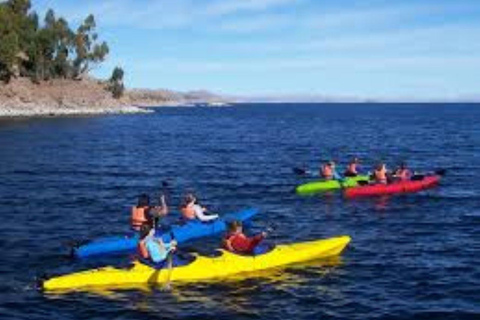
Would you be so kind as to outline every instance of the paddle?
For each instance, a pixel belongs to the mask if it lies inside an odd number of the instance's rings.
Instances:
[[[167,261],[167,276],[166,283],[164,287],[164,290],[171,290],[171,278],[173,270],[173,251],[172,248],[168,254]],[[175,236],[174,236],[173,232],[170,232],[170,243],[175,240]]]
[[[306,175],[308,171],[307,169],[298,167],[294,167],[293,169],[292,167],[293,172],[298,175]]]
[[[419,181],[424,179],[427,176],[436,175],[441,176],[445,175],[447,170],[442,168],[443,169],[437,169],[432,172],[420,173],[415,173],[411,178],[411,180],[415,181]]]

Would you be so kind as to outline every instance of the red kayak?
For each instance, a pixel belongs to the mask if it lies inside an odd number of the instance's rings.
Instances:
[[[411,193],[420,191],[425,189],[432,188],[437,185],[440,180],[441,176],[439,175],[433,175],[429,176],[425,176],[420,179],[414,179],[407,181],[400,181],[385,185],[386,184],[380,184],[361,186],[354,187],[345,189],[344,193],[346,197],[370,196],[381,195],[385,195],[401,193]]]

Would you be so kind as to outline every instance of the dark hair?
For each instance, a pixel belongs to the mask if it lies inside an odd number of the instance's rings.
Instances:
[[[146,194],[141,194],[138,198],[137,208],[138,207],[142,207],[149,206],[150,204],[150,199],[148,195]]]
[[[240,227],[242,227],[242,223],[239,221],[235,220],[228,223],[228,228],[229,232],[231,232],[235,231]]]
[[[190,203],[195,200],[195,196],[191,193],[189,193],[185,195],[183,199],[181,207],[185,207]]]
[[[152,228],[151,224],[145,224],[141,226],[140,231],[140,239],[144,239],[150,232],[152,229]]]

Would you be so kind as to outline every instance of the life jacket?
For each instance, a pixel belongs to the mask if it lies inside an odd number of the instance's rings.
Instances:
[[[137,246],[137,250],[140,256],[144,259],[149,259],[150,257],[150,256],[145,243],[145,240],[140,240]]]
[[[396,174],[396,175],[400,180],[405,181],[410,179],[411,175],[410,171],[407,169],[399,169]]]
[[[333,172],[332,168],[328,165],[323,165],[321,169],[321,174],[325,179],[329,179],[333,178]]]
[[[226,235],[225,240],[229,242],[234,252],[241,253],[251,253],[256,246],[263,240],[263,236],[260,234],[250,238],[245,235],[246,234],[240,233],[234,233]]]
[[[182,215],[185,220],[192,220],[196,218],[195,211],[193,207],[194,206],[184,206],[186,207],[182,207],[181,210]]]
[[[148,214],[149,212],[149,207],[138,207],[134,206],[133,208],[132,206],[131,221],[131,227],[136,230],[139,230],[141,226],[149,222],[149,218]]]
[[[387,181],[387,179],[386,170],[380,169],[382,170],[375,170],[374,173],[375,181],[381,183],[386,183]]]
[[[350,163],[347,168],[346,172],[350,174],[354,174],[356,175],[358,174],[357,169],[357,164],[355,163]]]

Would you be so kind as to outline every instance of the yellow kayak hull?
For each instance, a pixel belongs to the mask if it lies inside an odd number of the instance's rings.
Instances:
[[[216,257],[196,256],[194,261],[187,265],[174,267],[170,269],[166,268],[158,270],[135,260],[130,269],[122,269],[107,267],[61,276],[47,280],[43,283],[44,290],[67,290],[85,287],[101,287],[142,284],[160,284],[168,282],[195,282],[218,278],[223,278],[238,274],[259,271],[305,261],[314,260],[336,256],[342,252],[351,240],[350,236],[341,236],[327,239],[286,245],[277,245],[274,249],[267,253],[255,256],[244,256],[221,250],[221,255]]]

